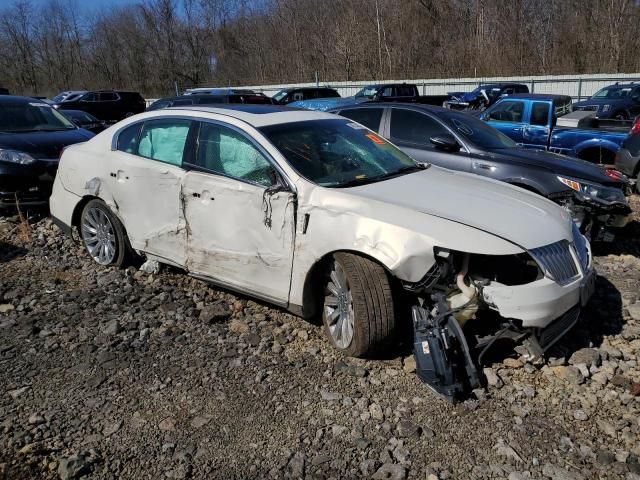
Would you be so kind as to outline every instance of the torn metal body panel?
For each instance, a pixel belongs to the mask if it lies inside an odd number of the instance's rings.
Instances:
[[[188,233],[186,241],[187,251],[186,269],[195,274],[212,277],[234,288],[257,292],[261,292],[261,296],[286,305],[289,299],[294,233],[294,205],[290,191],[263,195],[266,189],[250,184],[240,184],[235,180],[224,177],[217,177],[197,172],[188,172],[183,181],[183,200]]]
[[[83,144],[65,150],[50,205],[57,224],[78,227],[82,207],[89,201],[102,200],[122,226],[133,249],[151,259],[181,267],[196,277],[261,298],[309,317],[321,313],[350,320],[364,312],[354,309],[351,285],[364,270],[377,278],[367,278],[360,291],[379,304],[379,314],[393,315],[389,297],[379,293],[405,288],[413,302],[421,336],[441,338],[440,360],[450,358],[452,365],[442,365],[423,378],[455,379],[451,393],[478,382],[464,335],[482,323],[483,312],[497,312],[504,322],[478,342],[484,353],[500,335],[533,338],[531,344],[548,344],[564,334],[572,313],[587,301],[593,291],[593,270],[589,246],[565,209],[542,197],[507,184],[474,175],[418,164],[391,144],[360,125],[330,114],[253,106],[238,106],[231,108],[191,108],[154,111],[126,119]],[[361,335],[362,319],[350,325],[327,329]],[[348,348],[353,340],[340,338],[336,348]],[[374,280],[387,287],[371,287]],[[153,135],[140,133],[155,129]]]

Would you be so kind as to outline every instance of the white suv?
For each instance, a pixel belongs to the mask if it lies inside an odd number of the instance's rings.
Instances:
[[[499,315],[515,332],[529,334],[543,350],[575,323],[580,306],[587,301],[594,287],[589,245],[573,225],[568,213],[549,200],[507,184],[416,162],[378,135],[353,121],[331,114],[265,106],[240,106],[224,108],[190,107],[150,112],[130,117],[85,142],[64,150],[50,203],[51,214],[65,232],[77,227],[88,252],[98,264],[120,266],[136,254],[184,269],[189,274],[268,301],[308,318],[321,314],[332,345],[350,356],[370,355],[386,344],[412,306],[432,316],[451,314],[465,327]]]

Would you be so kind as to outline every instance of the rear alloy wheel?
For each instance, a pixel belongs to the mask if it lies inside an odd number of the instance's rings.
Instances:
[[[85,248],[94,261],[101,265],[107,265],[122,266],[130,253],[130,249],[123,226],[117,218],[101,200],[92,200],[85,205],[82,212],[80,222],[80,231]]]
[[[329,265],[324,294],[323,321],[327,335],[334,346],[346,355],[359,357],[375,354],[384,348],[394,333],[395,327],[395,314],[392,293],[387,272],[378,264],[359,256],[345,253],[337,253]]]

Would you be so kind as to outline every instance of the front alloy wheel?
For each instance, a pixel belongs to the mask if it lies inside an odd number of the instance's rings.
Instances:
[[[329,263],[326,272],[324,287],[323,321],[327,335],[334,347],[346,355],[358,357],[369,356],[378,353],[386,347],[394,335],[396,322],[393,296],[388,274],[382,266],[369,259],[353,254],[340,252],[335,254]]]
[[[326,288],[324,304],[324,313],[325,319],[330,335],[336,346],[340,349],[347,349],[353,340],[354,319],[353,298],[346,276],[341,266],[338,262],[334,262],[331,270]]]

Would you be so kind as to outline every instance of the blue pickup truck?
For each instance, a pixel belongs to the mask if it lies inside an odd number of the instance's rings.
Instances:
[[[592,116],[590,112],[578,112],[572,114],[571,96],[535,94],[515,94],[501,100],[483,112],[479,117],[512,139],[520,146],[526,148],[546,150],[567,155],[602,164],[613,164],[618,150],[628,135],[631,122],[598,119]]]

